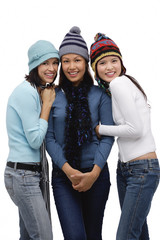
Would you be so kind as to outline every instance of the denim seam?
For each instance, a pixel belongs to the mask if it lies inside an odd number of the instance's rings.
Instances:
[[[127,239],[129,240],[130,239],[129,236],[131,233],[131,231],[133,223],[137,209],[137,208],[139,201],[142,191],[144,184],[144,180],[141,185],[141,188],[140,188],[136,203],[133,213],[133,215],[131,219],[131,223],[129,229]],[[143,177],[144,179],[144,176]]]
[[[31,177],[28,176],[25,176],[25,169],[24,172],[22,176],[23,186],[26,193],[28,193],[28,191],[26,191],[27,186],[28,188],[27,184],[26,179]],[[40,232],[39,226],[38,223],[39,220],[35,217],[37,215],[33,214],[34,218],[34,222],[37,228],[37,237],[40,238],[39,232]],[[29,197],[28,201],[29,199],[28,205],[30,205],[30,210],[31,208],[33,213],[34,211],[34,205],[30,199]],[[33,176],[30,178],[35,178],[35,175]],[[30,197],[31,195],[33,193],[30,193]],[[27,195],[26,198],[28,198]]]

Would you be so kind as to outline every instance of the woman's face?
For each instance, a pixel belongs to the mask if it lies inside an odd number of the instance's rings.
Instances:
[[[120,76],[122,68],[121,66],[121,62],[119,58],[120,57],[114,56],[107,56],[99,60],[97,64],[97,68],[98,76],[103,80],[106,82],[110,82],[117,77]]]
[[[59,62],[57,58],[53,58],[49,59],[45,61],[41,64],[38,67],[38,74],[41,79],[41,84],[44,85],[47,83],[52,83],[54,80],[57,74],[58,66]]]
[[[86,63],[85,59],[81,56],[76,54],[67,54],[62,56],[62,68],[64,73],[68,80],[72,82],[74,86],[78,86],[81,81],[83,81],[83,79],[86,69]]]

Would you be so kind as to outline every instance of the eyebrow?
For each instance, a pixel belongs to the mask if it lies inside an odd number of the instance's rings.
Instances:
[[[62,60],[73,60],[71,59],[66,57],[63,57]],[[74,58],[73,59],[74,60],[81,57],[82,56],[77,56]]]
[[[101,60],[98,61],[101,62],[105,61],[105,59],[101,59]]]

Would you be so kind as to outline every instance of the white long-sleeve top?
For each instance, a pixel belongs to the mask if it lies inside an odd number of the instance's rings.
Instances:
[[[122,162],[126,162],[150,152],[154,152],[156,148],[153,136],[151,130],[150,113],[150,109],[145,98],[142,93],[129,78],[125,76],[120,76],[122,77],[118,77],[111,81],[110,85],[110,89],[112,97],[112,106],[113,118],[115,122],[116,126],[100,125],[99,131],[100,135],[117,136],[117,141],[119,149],[119,158]]]

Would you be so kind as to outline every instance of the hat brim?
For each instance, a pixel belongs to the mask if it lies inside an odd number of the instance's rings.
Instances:
[[[57,58],[59,61],[59,54],[56,52],[51,52],[53,53],[49,53],[44,55],[40,58],[36,60],[35,59],[32,64],[31,62],[29,65],[29,72],[38,66],[45,61],[52,58]]]
[[[118,56],[122,61],[122,59],[121,55],[115,52],[105,52],[107,53],[103,53],[98,57],[96,59],[91,65],[92,68],[95,73],[95,68],[98,61],[104,57],[107,56],[115,56],[113,55]]]

